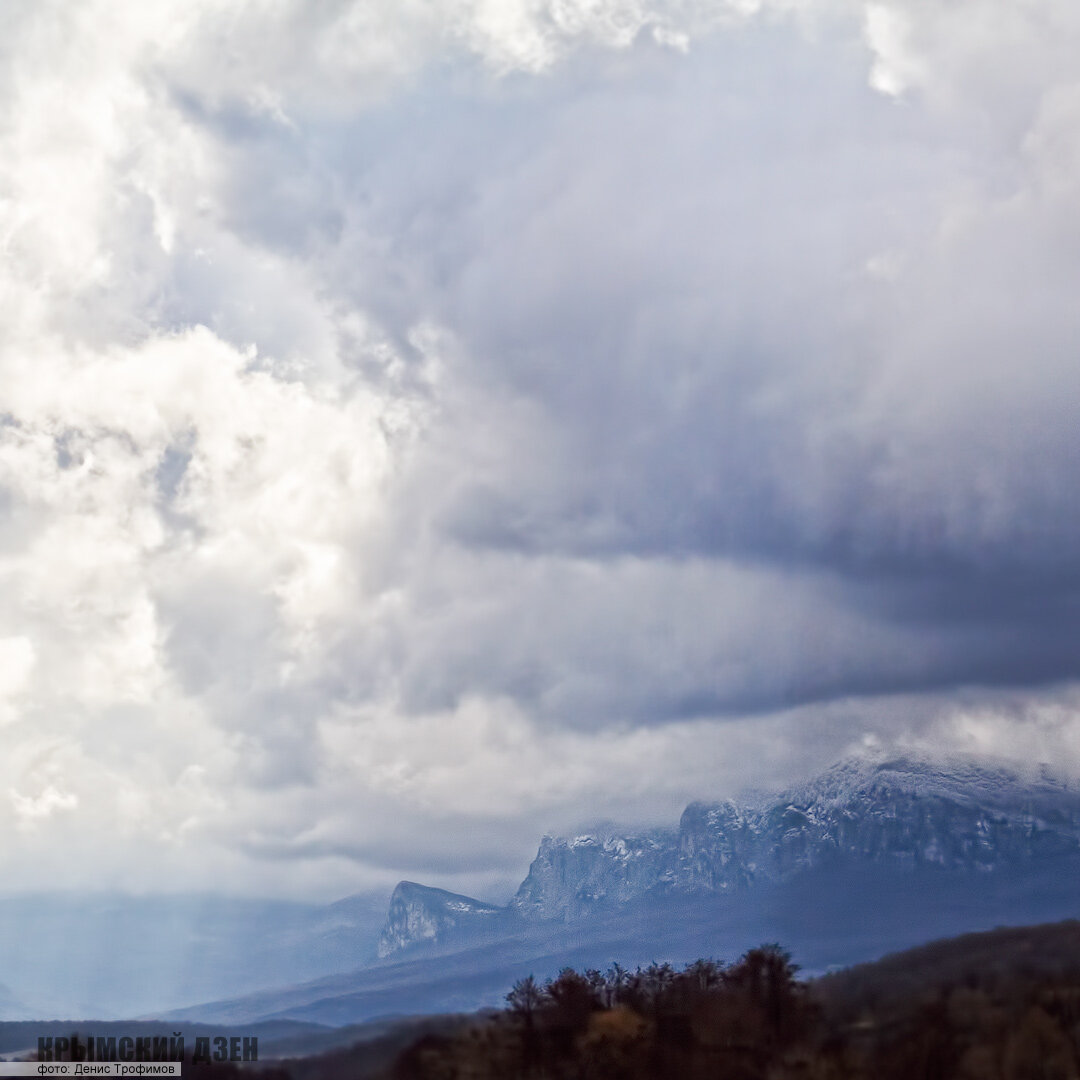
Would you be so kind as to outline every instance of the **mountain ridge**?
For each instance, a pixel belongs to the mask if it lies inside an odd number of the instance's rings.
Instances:
[[[939,758],[881,753],[846,757],[808,780],[772,794],[758,793],[745,799],[689,803],[675,827],[624,832],[608,829],[571,837],[544,836],[523,882],[505,907],[466,897],[456,900],[483,913],[486,930],[511,929],[515,923],[574,922],[653,894],[730,894],[789,880],[811,869],[851,863],[893,864],[903,869],[931,865],[951,871],[985,873],[997,868],[1020,866],[1032,858],[1080,854],[1080,784],[1045,765],[1027,769],[1005,761],[961,755]],[[438,943],[478,925],[479,920],[449,917],[442,898],[428,906],[429,894],[413,892],[408,918],[392,911],[380,939],[380,956],[384,959],[422,944]]]
[[[242,1022],[289,1019],[340,1026],[391,1013],[454,1012],[499,1004],[512,983],[523,976],[553,977],[564,967],[604,969],[614,961],[626,966],[739,955],[752,942],[783,941],[807,971],[821,973],[944,937],[1003,926],[1055,921],[1080,915],[1080,785],[1052,771],[972,758],[939,762],[885,754],[842,760],[818,775],[772,795],[688,804],[674,828],[621,830],[608,824],[567,837],[545,836],[517,894],[504,906],[407,881],[395,889],[396,914],[384,925],[382,958],[349,974],[186,1008],[170,1014],[178,1019]]]

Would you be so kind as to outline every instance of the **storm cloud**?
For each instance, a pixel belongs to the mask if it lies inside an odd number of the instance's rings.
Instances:
[[[1065,0],[1022,6],[990,0],[968,15],[915,0],[789,3],[553,2],[222,4],[11,4],[0,19],[0,576],[0,822],[10,879],[40,885],[62,868],[81,884],[334,895],[410,877],[496,895],[519,877],[538,833],[597,818],[669,821],[687,800],[790,779],[867,740],[1080,762],[1080,544],[1080,207],[1080,86],[1073,71],[1080,16]]]

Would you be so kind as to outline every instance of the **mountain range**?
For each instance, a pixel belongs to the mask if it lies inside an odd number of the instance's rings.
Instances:
[[[571,923],[613,913],[637,900],[750,894],[767,886],[789,882],[808,872],[878,867],[885,871],[940,870],[963,876],[1022,870],[1042,861],[1080,855],[1080,786],[1044,768],[1027,774],[1008,766],[958,758],[943,762],[914,758],[853,758],[841,761],[811,781],[775,795],[760,794],[737,802],[691,803],[675,828],[629,833],[603,831],[566,838],[545,836],[522,884],[508,905],[502,908],[467,897],[403,881],[394,892],[387,921],[379,940],[380,958],[421,946],[509,930],[516,923]]]
[[[499,1003],[509,984],[526,973],[547,977],[564,966],[599,967],[738,955],[751,943],[780,940],[808,970],[819,972],[869,959],[935,938],[999,926],[1058,920],[1080,915],[1080,786],[1046,768],[1031,771],[970,758],[938,760],[878,756],[846,759],[809,781],[777,794],[758,793],[736,801],[690,804],[673,829],[597,830],[570,837],[545,836],[520,888],[507,904],[499,905],[407,881],[396,886],[379,940],[377,961],[349,974],[176,1011],[170,1017],[240,1023],[269,1018],[333,1024],[354,1023],[381,1015],[470,1009]]]
[[[545,977],[568,965],[580,968],[733,956],[762,941],[781,941],[809,971],[826,971],[939,937],[1000,926],[1052,921],[1080,915],[1080,785],[1045,768],[1031,770],[972,758],[937,760],[879,755],[845,759],[810,780],[778,793],[755,793],[734,801],[691,803],[671,828],[624,830],[607,827],[564,837],[544,836],[520,888],[502,905],[405,880],[394,889],[387,909],[385,894],[354,896],[327,906],[207,897],[29,896],[0,899],[0,1012],[9,1019],[148,1016],[235,1024],[278,1020],[341,1026],[394,1014],[467,1010],[499,1004],[509,985],[525,973]]]

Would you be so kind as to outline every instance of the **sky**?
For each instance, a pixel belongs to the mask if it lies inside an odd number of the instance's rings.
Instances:
[[[500,900],[520,881],[540,836],[602,821],[672,825],[686,802],[792,781],[862,747],[990,754],[1080,769],[1080,8],[1071,0],[113,0],[9,0],[0,9],[0,867],[5,892],[49,888],[216,891],[327,900],[409,878]]]

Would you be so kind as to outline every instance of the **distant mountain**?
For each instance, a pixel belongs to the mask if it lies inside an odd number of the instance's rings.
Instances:
[[[503,909],[465,896],[403,880],[392,893],[387,920],[378,940],[378,956],[384,957],[418,942],[437,940],[452,931],[484,933],[503,913]]]
[[[630,832],[607,828],[568,838],[546,837],[517,893],[505,907],[406,881],[397,886],[370,962],[307,982],[298,963],[292,980],[265,981],[257,994],[244,992],[164,1014],[170,1019],[237,1024],[286,1020],[340,1026],[395,1014],[464,1011],[500,1003],[508,987],[525,973],[547,978],[564,966],[604,968],[615,961],[630,967],[660,959],[683,964],[703,955],[729,959],[762,941],[782,941],[810,973],[871,959],[936,938],[1002,926],[1051,921],[1080,916],[1080,788],[1045,769],[1032,772],[972,759],[935,760],[880,757],[844,760],[811,780],[778,794],[759,794],[730,802],[690,804],[675,828]],[[284,942],[293,957],[303,956],[304,933],[268,939],[270,953]],[[327,939],[358,952],[362,936],[345,926]]]
[[[615,911],[632,901],[652,896],[732,894],[789,881],[811,870],[871,865],[908,870],[930,867],[967,874],[1020,869],[1035,860],[1080,854],[1080,786],[1043,769],[1028,775],[1013,767],[963,758],[944,760],[857,757],[843,760],[810,781],[774,796],[761,795],[738,802],[694,803],[686,808],[676,829],[622,835],[612,831],[568,838],[544,837],[530,871],[498,922],[499,909],[468,898],[457,899],[484,911],[485,932],[495,926],[554,921],[568,923]],[[393,911],[380,940],[380,956],[469,935],[481,922],[416,914],[411,924]]]
[[[565,967],[606,969],[614,961],[630,968],[660,960],[682,965],[704,955],[731,960],[755,943],[781,941],[810,975],[865,961],[938,938],[1002,926],[1064,919],[1079,914],[1080,856],[1036,860],[1015,873],[1002,869],[985,872],[948,871],[938,866],[857,865],[811,869],[784,882],[768,882],[734,893],[656,893],[573,920],[528,921],[509,913],[501,934],[478,939],[465,934],[414,946],[355,972],[190,1007],[167,1014],[169,1021],[250,1025],[259,1021],[288,1019],[337,1026],[396,1015],[467,1011],[500,1004],[512,983],[530,973],[543,980]]]
[[[601,909],[625,903],[657,888],[680,886],[679,839],[675,832],[656,830],[642,835],[588,834],[569,839],[544,836],[527,876],[510,904],[510,909],[528,920],[560,919],[568,921],[587,916]]]

